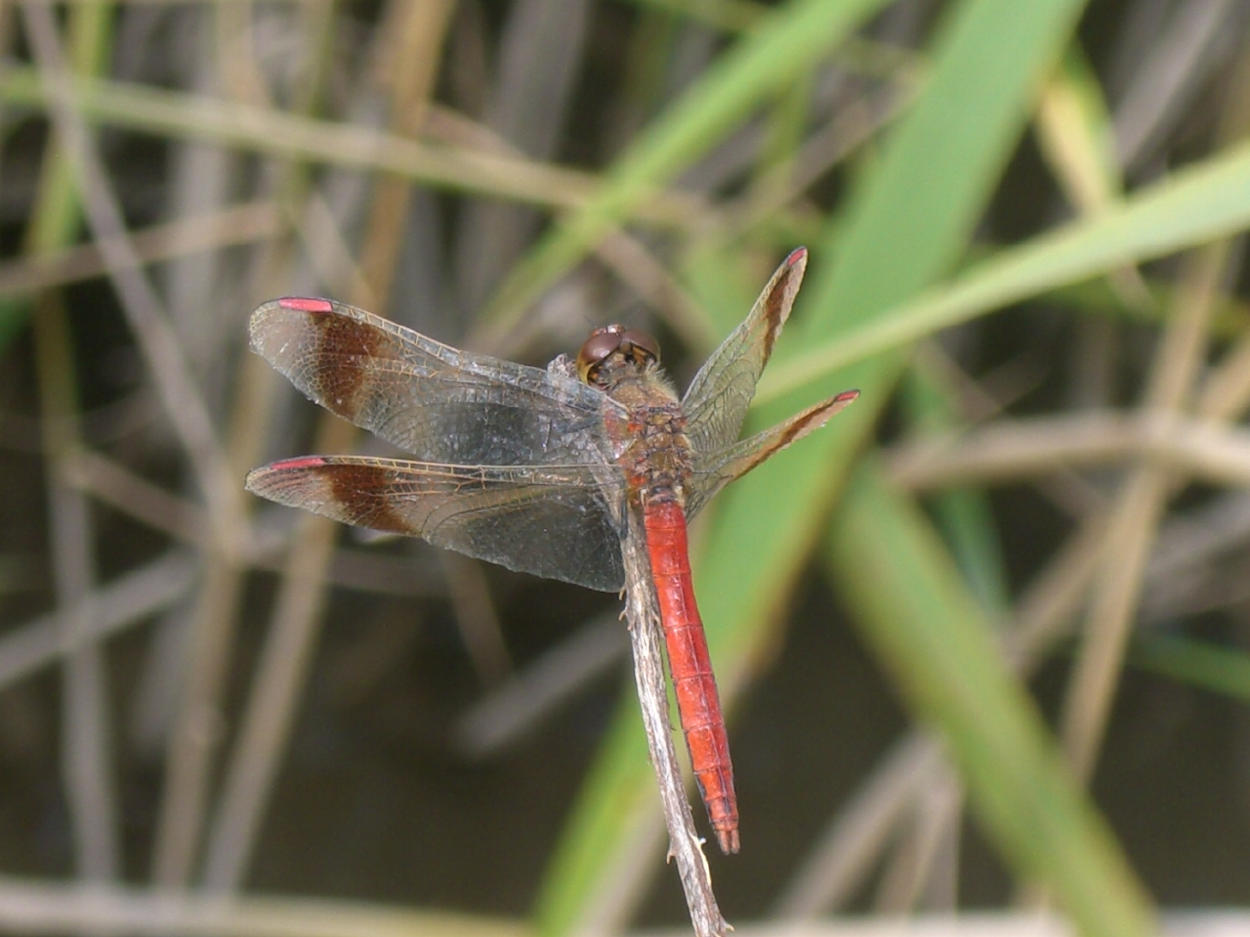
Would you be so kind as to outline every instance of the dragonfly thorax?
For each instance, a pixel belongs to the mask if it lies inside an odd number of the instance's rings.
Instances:
[[[692,472],[692,448],[685,431],[686,418],[667,381],[650,381],[640,377],[619,383],[610,394],[614,400],[624,405],[627,417],[623,425],[609,430],[623,442],[617,461],[625,473],[631,495],[643,504],[674,501],[684,505],[686,484]]]
[[[644,504],[668,501],[684,502],[684,488],[692,469],[691,445],[686,433],[686,418],[675,389],[659,365],[659,344],[648,335],[615,324],[594,331],[579,352],[577,366],[581,380],[603,391],[619,408],[605,413],[605,427],[613,443],[616,461],[624,471],[631,497]]]

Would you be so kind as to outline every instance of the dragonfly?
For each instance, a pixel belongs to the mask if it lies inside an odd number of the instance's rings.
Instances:
[[[687,524],[721,488],[816,428],[857,398],[858,390],[843,391],[744,441],[738,438],[760,374],[790,313],[806,267],[807,251],[801,247],[790,253],[768,282],[747,317],[707,359],[681,398],[659,364],[659,343],[646,333],[614,324],[593,331],[575,359],[563,354],[541,369],[455,348],[353,306],[322,298],[286,297],[263,303],[251,314],[250,345],[311,400],[413,456],[412,461],[348,455],[310,455],[277,461],[249,472],[246,489],[268,499],[373,530],[407,535],[518,571],[614,593],[626,586],[622,550],[641,547],[649,560],[678,711],[695,777],[719,846],[727,854],[740,849],[738,808],[725,723],[694,591],[688,553]]]

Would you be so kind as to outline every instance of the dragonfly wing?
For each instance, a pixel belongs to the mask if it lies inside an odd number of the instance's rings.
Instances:
[[[761,293],[748,316],[711,355],[693,379],[683,400],[683,409],[688,418],[687,433],[696,451],[710,452],[721,449],[737,439],[758,380],[790,311],[802,280],[807,258],[806,248],[798,248],[783,261]]]
[[[282,504],[301,508],[347,523],[378,530],[420,537],[435,545],[515,570],[604,591],[618,591],[624,583],[621,549],[623,525],[623,480],[603,475],[614,470],[585,465],[523,466],[467,466],[347,456],[310,456],[280,461],[252,471],[247,478],[247,490]]]
[[[553,369],[543,370],[453,348],[352,306],[328,300],[289,297],[264,303],[253,312],[249,328],[251,345],[310,399],[425,461],[465,465],[540,465],[604,461],[602,425],[604,407],[616,406],[605,394]]]
[[[696,452],[692,475],[687,483],[686,509],[688,517],[692,517],[724,486],[749,471],[792,443],[818,428],[860,396],[858,390],[845,391],[814,405],[769,429],[710,454]]]

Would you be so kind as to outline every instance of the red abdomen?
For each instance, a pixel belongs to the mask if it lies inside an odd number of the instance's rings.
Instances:
[[[738,816],[727,736],[701,618],[696,606],[689,563],[685,515],[680,505],[672,501],[649,504],[643,510],[649,558],[660,608],[670,666],[680,718],[695,775],[720,847],[726,854],[739,851]]]

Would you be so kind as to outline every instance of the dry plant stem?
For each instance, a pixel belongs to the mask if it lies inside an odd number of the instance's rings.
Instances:
[[[204,252],[213,252],[274,237],[280,231],[280,216],[270,200],[243,203],[189,218],[181,218],[133,232],[129,235],[134,260],[143,265]],[[0,263],[0,296],[11,297],[31,294],[102,276],[109,272],[104,250],[95,243],[70,246],[36,256]]]
[[[625,643],[617,616],[613,615],[610,620],[597,618],[582,625],[566,639],[516,672],[505,682],[472,704],[459,718],[453,732],[456,748],[471,758],[483,758],[500,752],[562,705],[590,681],[604,673],[617,662],[625,651]]]
[[[407,937],[418,933],[430,937],[528,937],[533,930],[517,920],[458,914],[420,912],[388,905],[296,897],[246,897],[227,903],[202,897],[162,895],[135,889],[99,888],[0,878],[0,932],[27,935],[56,935],[93,928],[145,937],[323,937]],[[958,915],[932,915],[885,921],[868,918],[825,920],[787,931],[794,937],[1071,937],[1071,926],[1057,915],[966,913]],[[1175,912],[1161,916],[1160,937],[1224,937],[1246,933],[1250,926],[1250,913],[1240,910]],[[735,930],[736,937],[774,937],[779,931],[768,923]],[[650,937],[687,937],[688,928],[649,931]]]
[[[929,774],[929,780],[912,799],[907,831],[901,838],[892,861],[885,869],[877,888],[874,907],[878,914],[900,914],[918,907],[933,910],[938,907],[947,910],[955,908],[954,873],[958,866],[959,819],[962,813],[963,788],[949,763],[944,761]],[[942,865],[937,860],[951,851],[955,853],[945,867],[945,877],[935,877]],[[940,898],[940,906],[928,901],[929,897]]]
[[[1173,474],[1167,469],[1147,464],[1134,470],[1112,510],[1098,578],[1083,632],[1082,644],[1064,707],[1061,729],[1065,751],[1079,777],[1089,778],[1104,733],[1134,612],[1137,607],[1150,548],[1173,483]],[[1180,407],[1200,365],[1211,314],[1228,253],[1226,245],[1216,245],[1200,250],[1191,262],[1179,296],[1178,310],[1167,328],[1145,402],[1147,409],[1173,411]]]
[[[1224,492],[1194,508],[1171,517],[1161,529],[1159,546],[1152,555],[1148,575],[1152,592],[1166,592],[1171,580],[1190,581],[1197,570],[1208,568],[1222,555],[1242,550],[1250,534],[1250,494],[1244,491]]]
[[[241,729],[239,743],[230,761],[206,859],[204,883],[211,892],[233,892],[244,876],[302,687],[318,632],[318,621],[326,590],[325,570],[332,552],[338,526],[320,517],[299,522],[304,535],[297,539],[283,581],[271,629]],[[424,111],[439,61],[438,51],[451,7],[442,3],[394,6],[390,14],[396,29],[385,34],[395,43],[395,61],[407,63],[393,78],[392,127],[403,133],[412,132]],[[361,260],[366,288],[375,296],[389,296],[411,185],[408,180],[383,177],[376,182]],[[316,450],[334,452],[348,449],[356,432],[349,424],[329,414],[322,415]]]
[[[669,833],[669,854],[676,863],[696,937],[724,935],[728,926],[719,910],[712,887],[710,873],[693,820],[684,782],[672,738],[658,603],[654,591],[641,516],[631,507],[627,516],[631,530],[623,554],[626,577],[626,615],[629,627],[639,701],[651,759],[657,777],[666,825]]]
[[[327,289],[336,295],[346,295],[357,306],[372,310],[384,307],[363,272],[356,256],[354,244],[349,244],[341,228],[344,218],[348,216],[342,205],[331,205],[328,199],[333,197],[334,182],[330,182],[309,192],[300,215],[292,214],[292,234],[299,239],[303,255],[302,264],[315,271],[317,280],[327,285]],[[351,211],[355,212],[357,199],[353,197]],[[366,198],[362,193],[359,200]],[[368,188],[362,185],[362,192]]]
[[[1231,420],[1244,412],[1250,402],[1250,335],[1243,331],[1236,344],[1209,376],[1199,392],[1195,410],[1199,416],[1211,420]],[[1243,129],[1250,125],[1250,95],[1243,92],[1229,104],[1226,124]],[[1242,55],[1230,87],[1244,89],[1250,80],[1250,55]]]
[[[259,66],[264,57],[254,40],[255,32],[252,28],[252,17],[256,14],[249,4],[222,4],[215,7],[212,17],[214,30],[212,41],[215,48],[215,65],[220,67],[220,78],[231,100],[262,105],[271,104],[264,76]],[[303,24],[295,24],[297,30]]]
[[[1238,18],[1233,14],[1239,0],[1206,0],[1201,3],[1180,4],[1174,7],[1159,41],[1150,51],[1148,62],[1139,62],[1134,72],[1136,79],[1123,95],[1114,118],[1114,132],[1118,163],[1133,169],[1153,154],[1156,143],[1191,111],[1195,96],[1205,84],[1209,71],[1219,63],[1218,46],[1224,43]]]
[[[447,586],[447,594],[466,650],[480,683],[485,686],[497,685],[512,671],[513,666],[501,625],[481,563],[450,551],[441,551],[441,564]]]
[[[149,564],[115,579],[105,586],[90,590],[75,603],[8,629],[0,639],[0,691],[59,661],[82,643],[97,643],[182,599],[198,580],[198,561],[185,550],[172,550]],[[65,615],[83,623],[86,630],[69,631],[63,627]]]
[[[89,449],[76,449],[66,458],[62,474],[66,482],[102,504],[106,505],[179,543],[209,552],[212,545],[205,536],[208,520],[201,508],[130,472],[118,462]],[[363,591],[397,595],[426,595],[444,591],[443,587],[434,588],[432,575],[423,582],[413,573],[411,561],[365,548],[339,550],[337,569],[331,571],[331,583]],[[289,535],[275,526],[261,526],[241,533],[236,553],[248,565],[268,569],[280,568],[276,559],[288,546]],[[258,393],[253,395],[245,388],[241,395],[258,406],[263,397]],[[259,460],[254,457],[248,460],[249,466]]]
[[[317,623],[324,604],[326,585],[325,573],[337,533],[336,525],[321,518],[309,517],[299,519],[290,557],[283,571],[282,586],[242,722],[239,736],[230,758],[208,842],[203,881],[209,892],[226,893],[236,889],[246,870],[267,798],[286,740],[318,632]],[[350,446],[355,430],[341,420],[322,420],[315,448],[340,452]]]
[[[52,7],[36,3],[22,6],[29,39],[42,76],[50,90],[50,112],[57,136],[74,171],[89,228],[108,266],[110,277],[119,295],[132,332],[157,385],[172,428],[186,454],[187,461],[212,509],[210,515],[218,533],[239,530],[238,515],[241,499],[236,480],[229,473],[204,400],[189,373],[178,339],[154,289],[140,271],[140,262],[126,234],[124,221],[88,132],[75,108],[70,76],[66,71]],[[222,535],[223,546],[230,539]]]
[[[298,543],[284,572],[283,587],[252,688],[239,737],[228,766],[220,804],[211,829],[203,878],[205,889],[211,893],[228,893],[236,890],[245,872],[281,752],[285,751],[285,743],[317,635],[316,623],[325,602],[324,570],[337,532],[332,524],[316,518],[299,520]],[[342,440],[350,439],[350,433],[341,429],[338,434]]]
[[[176,541],[209,549],[213,546],[204,536],[210,525],[206,514],[199,505],[186,500],[134,473],[115,460],[88,449],[75,450],[65,467],[66,480],[84,493]],[[246,550],[246,544],[241,544],[239,549]]]
[[[483,124],[466,142],[524,158],[550,160],[557,154],[568,125],[569,104],[583,76],[580,66],[586,56],[591,3],[586,0],[568,0],[562,3],[530,0],[509,5],[507,16],[500,27],[497,60],[484,90]],[[473,309],[485,303],[492,285],[500,281],[539,229],[543,215],[529,208],[495,201],[472,199],[464,204],[449,252],[463,305]],[[433,136],[432,121],[426,121],[425,130]]]
[[[205,565],[203,582],[190,618],[181,706],[169,734],[165,779],[153,856],[152,878],[167,889],[185,884],[190,877],[200,837],[200,828],[210,784],[210,763],[220,740],[219,698],[234,633],[232,614],[239,596],[239,566],[231,556],[217,555]]]
[[[335,535],[334,526],[309,517],[303,522],[312,533],[289,557],[283,570],[284,582],[260,666],[257,690],[245,713],[235,754],[228,766],[218,816],[208,848],[205,877],[210,889],[231,890],[245,871],[277,761],[280,756],[316,634],[314,626],[324,597],[326,567]],[[263,361],[258,356],[245,355],[231,419],[230,453],[232,465],[242,472],[261,458],[277,383]],[[298,216],[300,203],[323,204],[315,194],[308,198],[304,166],[283,166],[275,186],[288,213]],[[258,266],[260,283],[286,283],[290,257],[287,241],[270,246]],[[319,54],[331,30],[332,10],[326,5],[310,14],[308,29],[314,72],[320,72],[326,59]],[[317,443],[330,450],[348,446],[354,431],[341,421],[323,421]],[[297,107],[305,111],[312,109],[321,80],[319,74],[309,78]],[[221,569],[229,588],[236,591],[240,585],[238,569]],[[233,627],[224,616],[234,608],[218,607],[223,616],[215,628]],[[197,826],[205,806],[202,800],[194,804]],[[320,226],[323,232],[337,230],[333,217]]]
[[[592,197],[601,180],[593,174],[476,149],[438,145],[328,120],[316,120],[277,110],[228,104],[200,96],[160,92],[116,82],[94,81],[67,84],[67,99],[94,120],[171,137],[185,138],[248,150],[264,156],[323,164],[336,168],[388,173],[418,184],[549,208],[578,209]],[[632,217],[645,224],[684,230],[706,224],[706,201],[677,190],[658,192],[635,207]],[[47,95],[42,89],[28,82],[19,70],[8,70],[4,97],[11,101],[41,103]]]
[[[174,661],[150,668],[146,695],[160,702],[173,695],[177,700],[177,712],[167,731],[164,787],[153,850],[152,879],[168,889],[187,884],[198,854],[215,755],[221,739],[221,694],[234,641],[246,556],[239,550],[206,550],[202,584],[190,613],[185,648],[171,643]],[[227,155],[216,149],[182,156],[194,163],[178,175],[185,182],[188,175],[201,177],[200,184],[177,189],[201,211],[220,196]],[[190,305],[202,305],[210,288],[206,286],[217,278],[215,258],[205,258],[203,263],[178,265],[171,272],[176,278],[171,292]],[[248,396],[259,381],[246,376],[259,370],[249,360],[238,380],[233,416],[265,410],[260,396]],[[240,450],[238,432],[234,432],[227,457],[231,477],[238,480],[253,460],[254,451]],[[171,669],[179,671],[178,690],[156,689]],[[239,88],[237,68],[220,69],[233,77],[226,87]],[[244,516],[241,508],[234,534],[241,537]],[[148,714],[147,721],[164,723],[164,714]],[[202,74],[207,68],[201,60],[196,65]],[[184,627],[182,620],[170,626]]]
[[[96,608],[85,600],[95,590],[97,533],[86,497],[68,482],[65,469],[82,446],[77,381],[69,317],[58,294],[41,295],[34,304],[33,319],[48,510],[48,531],[57,619],[53,629],[66,651],[63,664],[60,746],[62,780],[70,816],[76,873],[85,881],[97,885],[115,880],[120,873],[119,810],[112,771],[113,747],[106,664],[101,644],[92,637]],[[62,197],[73,191],[72,170],[66,156],[53,145],[44,150],[36,202],[24,239],[24,254],[35,257],[74,238],[79,222],[71,197],[62,202]],[[67,19],[68,27],[79,39],[97,30],[98,18],[80,12]],[[74,67],[92,69],[96,59],[81,46]]]
[[[229,417],[228,451],[232,470],[240,478],[263,457],[278,389],[272,373],[258,356],[243,354]],[[220,583],[221,601],[208,593],[201,593],[201,611],[195,620],[204,629],[199,639],[208,642],[203,666],[216,668],[213,654],[225,659],[237,621],[245,568],[226,557],[210,556],[205,581]],[[307,115],[314,110],[332,67],[325,52],[332,34],[334,10],[326,3],[304,9],[293,32],[301,37],[301,80],[289,106],[296,113]],[[268,104],[267,92],[253,64],[257,60],[238,47],[250,45],[251,33],[240,24],[225,24],[231,13],[215,8],[220,54],[217,73],[231,75],[225,86],[254,105]],[[321,200],[309,194],[309,167],[291,162],[276,166],[267,177],[280,213],[297,232],[309,202]],[[289,290],[293,254],[290,237],[268,241],[254,260],[251,295],[265,295]],[[197,689],[198,705],[219,706],[220,684],[204,682]],[[262,536],[251,537],[249,561],[264,565]],[[207,805],[202,799],[192,804],[197,829],[202,822]],[[207,758],[201,758],[197,771],[204,773],[211,767]],[[197,703],[197,696],[188,693],[189,712]],[[322,230],[335,230],[333,221]],[[245,500],[247,510],[253,506],[251,499]]]
[[[184,884],[190,877],[199,845],[208,802],[208,786],[218,739],[215,727],[224,676],[233,643],[245,569],[237,554],[212,553],[207,556],[201,589],[191,616],[185,679],[177,719],[169,734],[164,801],[154,849],[154,879],[166,885]],[[262,361],[245,354],[238,378],[230,420],[229,459],[232,475],[238,479],[260,456],[267,414],[271,411],[276,388]],[[301,168],[283,165],[273,186],[284,209],[300,195],[290,181]],[[263,252],[262,269],[286,270],[285,241]],[[295,105],[310,108],[319,84],[316,67]],[[319,64],[322,31],[313,30],[306,58]],[[230,87],[256,91],[254,84],[234,81]]]
[[[1131,623],[1140,601],[1146,566],[1167,500],[1177,481],[1174,473],[1155,465],[1142,465],[1132,473],[1112,511],[1099,576],[1085,624],[1083,644],[1064,706],[1063,737],[1065,750],[1079,776],[1089,778],[1108,720]],[[1202,363],[1206,338],[1230,257],[1229,241],[1222,241],[1195,252],[1185,266],[1175,317],[1169,321],[1144,401],[1146,411],[1179,411],[1192,391]],[[1250,122],[1250,109],[1245,93],[1231,99],[1220,130],[1225,139],[1240,139]],[[1242,76],[1250,69],[1250,60],[1243,56],[1238,67]]]
[[[94,543],[96,539],[85,496],[65,483],[60,472],[78,444],[73,367],[67,318],[56,297],[48,297],[36,307],[34,321],[48,472],[49,535],[59,622],[57,628],[62,646],[69,648],[64,661],[61,762],[67,800],[70,810],[78,873],[86,880],[99,883],[116,879],[120,870],[117,800],[112,779],[112,744],[105,670],[101,646],[89,636],[94,632],[93,606],[85,601],[92,590],[95,571]]]
[[[1250,334],[1244,331],[1231,350],[1227,352],[1219,364],[1207,378],[1201,390],[1196,410],[1201,417],[1213,420],[1227,420],[1244,411],[1250,398]]]
[[[996,421],[981,428],[897,446],[887,459],[891,480],[909,490],[920,491],[979,482],[1014,481],[1026,476],[1049,476],[1061,470],[1134,461],[1147,462],[1218,485],[1250,486],[1250,431],[1205,417],[1198,419],[1175,412],[1149,411],[1127,415],[1114,412],[1088,412],[1056,417]]]
[[[197,374],[206,370],[197,357],[233,343],[222,341],[224,331],[215,317],[202,316],[198,311],[228,304],[238,295],[239,282],[229,274],[232,258],[216,251],[176,259],[160,268],[159,281],[171,312],[176,316],[185,347]],[[245,169],[243,156],[227,149],[203,144],[170,147],[163,192],[169,215],[176,217],[202,215],[227,202]],[[219,5],[204,13],[218,28],[206,28],[189,35],[181,54],[183,80],[196,94],[217,90],[220,82],[227,90],[239,86],[242,67],[236,62],[213,61],[222,22],[228,16]]]
[[[908,75],[896,86],[881,95],[839,111],[803,143],[793,159],[766,170],[746,193],[724,210],[727,217],[721,228],[726,231],[748,230],[789,209],[834,167],[871,140],[913,101],[923,83]]]
[[[959,891],[961,879],[961,851],[963,847],[962,831],[966,798],[962,783],[952,768],[947,775],[948,786],[940,790],[938,802],[932,805],[927,815],[932,822],[922,831],[923,837],[932,847],[922,855],[921,867],[925,876],[912,907],[919,910],[957,912],[959,905]]]
[[[241,898],[227,902],[211,896],[110,887],[0,878],[0,933],[55,935],[74,933],[196,937],[411,937],[416,934],[446,937],[529,937],[533,931],[517,920],[453,914],[423,913],[409,908],[308,898]]]
[[[1103,512],[1086,519],[1055,554],[1046,569],[1035,578],[1027,591],[1017,603],[1013,619],[1004,636],[1004,654],[1009,665],[1021,676],[1027,677],[1055,644],[1072,630],[1072,620],[1079,609],[1098,570],[1098,562],[1106,536],[1108,519]]]
[[[933,736],[913,731],[884,757],[854,797],[847,801],[774,905],[770,916],[791,920],[810,920],[828,909],[840,907],[853,895],[894,836],[896,828],[905,818],[907,805],[915,800],[944,763],[940,745]]]
[[[1174,474],[1159,466],[1143,465],[1132,474],[1112,512],[1101,579],[1093,596],[1084,634],[1084,641],[1064,707],[1062,740],[1078,775],[1089,777],[1105,729],[1133,613],[1139,602],[1148,554],[1167,500],[1177,481]],[[1145,409],[1176,412],[1191,394],[1202,363],[1207,334],[1230,258],[1229,242],[1221,241],[1197,251],[1186,265],[1178,297],[1177,315],[1169,322],[1145,398]],[[1250,123],[1250,97],[1243,92],[1232,95],[1221,117],[1220,136],[1226,140],[1242,139]],[[1243,54],[1236,68],[1240,77],[1250,73],[1250,58]]]

